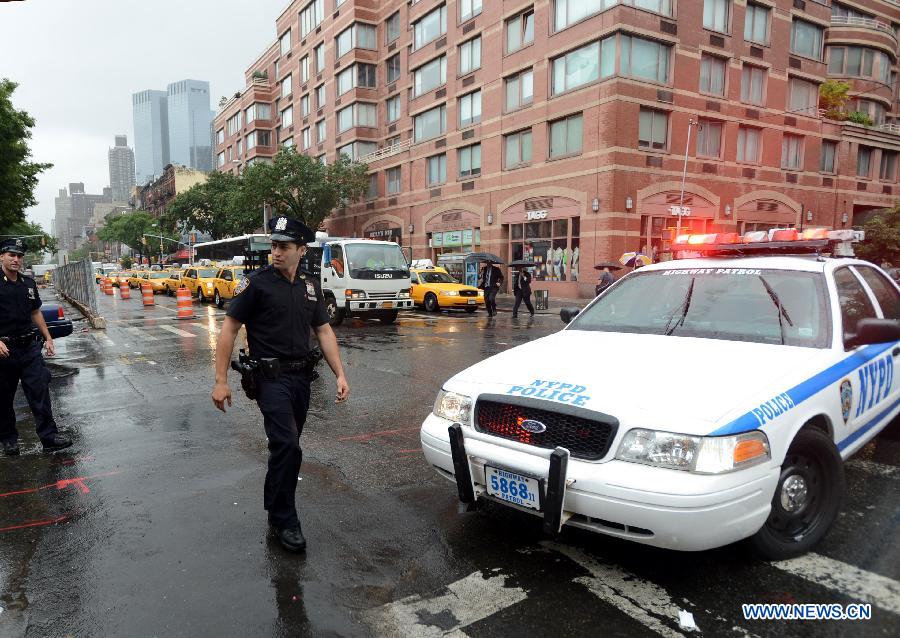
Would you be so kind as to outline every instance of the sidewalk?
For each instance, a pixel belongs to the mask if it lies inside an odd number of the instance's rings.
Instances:
[[[548,314],[553,315],[558,315],[561,308],[568,307],[573,307],[584,308],[592,299],[574,299],[560,298],[550,295],[549,300],[549,310],[536,310],[536,314],[544,315]],[[506,293],[499,293],[496,298],[498,312],[512,312],[515,299],[514,295]],[[528,309],[522,304],[519,309],[520,316],[523,314],[528,315]],[[532,294],[532,303],[534,306],[535,301],[534,294]]]

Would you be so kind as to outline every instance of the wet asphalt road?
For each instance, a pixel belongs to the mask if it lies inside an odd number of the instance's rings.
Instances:
[[[678,610],[691,611],[702,634],[710,636],[897,636],[900,629],[900,441],[879,437],[847,465],[848,494],[841,516],[824,543],[804,559],[776,565],[757,561],[739,545],[697,554],[668,552],[570,529],[554,540],[541,537],[538,519],[494,506],[472,513],[458,512],[455,488],[425,465],[416,434],[442,382],[458,370],[497,352],[558,330],[562,323],[550,315],[514,322],[507,313],[490,323],[483,314],[409,315],[393,326],[353,320],[337,330],[353,394],[345,405],[333,404],[334,383],[329,371],[315,382],[311,410],[302,439],[304,458],[297,502],[310,548],[305,556],[287,555],[268,533],[261,502],[266,453],[261,417],[230,374],[236,402],[225,416],[210,404],[215,338],[223,311],[195,303],[196,320],[176,321],[174,299],[157,297],[157,307],[145,311],[137,294],[129,302],[102,296],[101,308],[110,325],[107,331],[81,330],[57,342],[58,354],[51,364],[56,421],[77,440],[72,450],[48,456],[41,453],[22,392],[15,401],[24,455],[0,460],[0,636],[489,636],[544,635],[679,636]],[[739,604],[745,602],[873,603],[873,618],[863,623],[744,621]]]

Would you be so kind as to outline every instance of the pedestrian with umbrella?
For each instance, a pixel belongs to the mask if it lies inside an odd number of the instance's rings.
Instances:
[[[484,290],[485,304],[489,317],[497,315],[496,296],[503,281],[503,275],[499,268],[493,264],[500,264],[504,263],[500,258],[491,253],[476,253],[469,255],[469,259],[482,262],[483,266],[480,274],[478,287]]]
[[[622,269],[619,264],[612,262],[602,262],[594,266],[596,267],[594,268],[601,271],[599,283],[595,286],[595,295],[599,295],[615,282],[615,278],[611,271]]]
[[[531,286],[532,276],[527,268],[535,266],[534,262],[527,260],[517,260],[510,263],[510,266],[515,269],[514,282],[514,288],[515,300],[512,313],[512,318],[517,318],[517,313],[520,305],[523,301],[531,316],[533,317],[535,313],[531,300]]]

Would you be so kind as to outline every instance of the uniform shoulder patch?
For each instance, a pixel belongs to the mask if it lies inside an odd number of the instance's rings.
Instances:
[[[237,285],[235,289],[233,294],[235,297],[237,296],[249,287],[250,280],[247,276],[242,276]]]

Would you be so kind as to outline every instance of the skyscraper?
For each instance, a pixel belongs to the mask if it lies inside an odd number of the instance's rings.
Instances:
[[[134,152],[127,145],[127,135],[115,135],[115,147],[109,149],[108,153],[110,182],[113,201],[118,202],[127,202],[129,197],[131,188],[135,185],[135,163]]]
[[[165,91],[146,90],[132,95],[135,142],[136,177],[139,184],[147,183],[153,176],[161,175],[164,167],[169,161],[168,121],[166,104],[167,96]]]
[[[170,162],[205,171],[212,170],[212,142],[211,131],[212,113],[210,107],[209,82],[187,79],[167,85],[167,94],[169,157]]]

